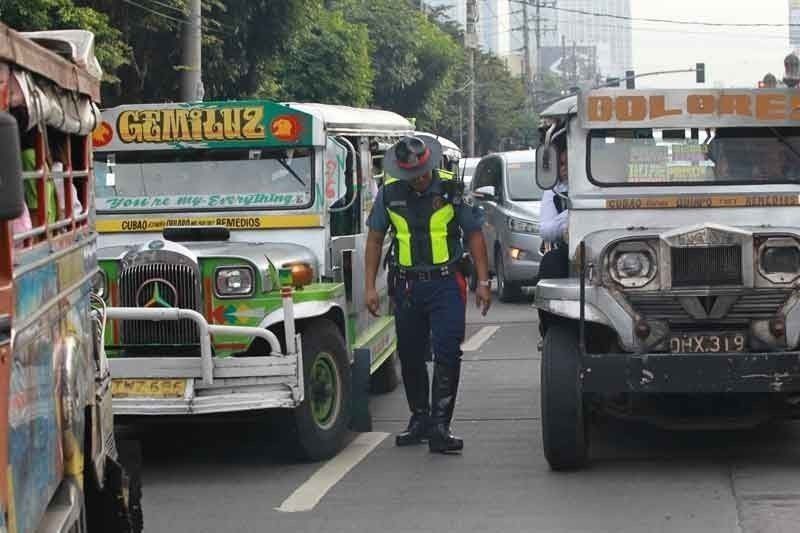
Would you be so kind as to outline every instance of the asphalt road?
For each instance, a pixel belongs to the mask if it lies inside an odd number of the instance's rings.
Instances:
[[[423,447],[397,449],[391,434],[406,424],[407,411],[401,388],[390,394],[371,398],[374,432],[358,436],[340,457],[327,464],[295,464],[282,455],[270,435],[271,428],[265,422],[159,428],[145,440],[144,505],[146,531],[154,533],[374,532],[546,532],[550,533],[659,532],[787,533],[800,531],[800,423],[783,423],[748,431],[670,433],[630,423],[610,422],[592,429],[592,468],[569,474],[550,473],[542,453],[539,417],[539,367],[535,313],[527,303],[496,305],[485,319],[471,309],[467,336],[474,339],[464,357],[462,384],[453,430],[466,440],[463,456],[433,456]],[[309,511],[285,512],[306,507]]]

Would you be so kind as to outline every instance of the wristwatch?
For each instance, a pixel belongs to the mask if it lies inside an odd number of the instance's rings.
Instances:
[[[479,286],[487,287],[491,287],[491,282],[488,280],[482,280],[477,282]]]

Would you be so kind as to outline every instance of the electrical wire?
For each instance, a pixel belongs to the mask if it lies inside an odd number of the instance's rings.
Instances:
[[[136,2],[132,0],[121,0],[125,3],[148,12],[154,15],[179,24],[188,25],[191,23],[184,19],[177,18]],[[211,33],[218,31],[214,28],[210,28],[206,25],[202,26],[202,30]]]

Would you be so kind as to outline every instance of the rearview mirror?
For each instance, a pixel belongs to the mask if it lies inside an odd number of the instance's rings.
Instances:
[[[544,190],[549,190],[553,188],[558,181],[558,155],[556,149],[551,145],[540,145],[536,151],[536,182],[539,187]]]
[[[21,215],[23,211],[23,186],[21,152],[18,127],[16,119],[10,114],[6,112],[0,112],[0,159],[3,163],[0,167],[0,220],[13,220]]]

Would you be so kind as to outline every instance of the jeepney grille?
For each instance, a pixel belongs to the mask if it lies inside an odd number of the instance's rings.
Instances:
[[[142,303],[137,301],[137,292],[148,280],[161,279],[173,285],[177,292],[177,302],[174,307],[198,310],[198,283],[196,271],[189,266],[164,263],[149,263],[151,264],[136,265],[123,270],[120,276],[119,289],[121,305],[125,307],[139,307]],[[199,345],[199,337],[196,324],[192,320],[160,321],[123,320],[121,326],[122,343],[128,345]]]
[[[739,323],[762,319],[770,319],[776,316],[789,297],[789,293],[782,290],[762,290],[743,294],[733,303],[726,314],[722,317],[722,321]],[[676,295],[661,293],[645,293],[627,293],[628,301],[635,311],[645,319],[658,320],[665,320],[673,324],[681,324],[697,322],[682,306]]]
[[[672,287],[738,285],[742,284],[742,269],[741,248],[737,246],[716,246],[714,247],[675,247],[671,249],[672,277]]]

